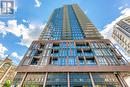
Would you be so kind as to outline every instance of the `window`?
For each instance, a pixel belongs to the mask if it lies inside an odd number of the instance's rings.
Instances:
[[[49,73],[47,79],[46,86],[44,87],[67,87],[67,74],[65,73]]]
[[[32,57],[36,54],[37,50],[32,50],[30,57]]]
[[[55,49],[54,52],[55,53],[59,53],[59,50]]]
[[[76,58],[72,57],[69,57],[68,61],[68,65],[76,65]]]
[[[76,49],[71,49],[72,53],[72,56],[76,56],[77,52],[76,54]]]
[[[40,56],[42,52],[42,50],[37,50],[34,56]]]
[[[99,44],[101,47],[102,48],[106,48],[106,45],[103,43],[99,43]]]
[[[66,58],[65,57],[61,57],[60,59],[59,57],[59,63],[60,61],[59,65],[64,66],[66,65]]]
[[[85,43],[81,42],[76,42],[76,46],[82,47],[80,46],[85,46]]]
[[[107,58],[111,65],[117,65],[118,64],[114,57],[107,57]]]
[[[107,49],[107,51],[111,57],[113,55],[110,49]]]
[[[98,61],[100,65],[108,65],[108,64],[105,58],[103,57],[97,57]]]
[[[89,49],[83,49],[84,55],[89,57],[93,57],[93,52]]]
[[[28,85],[32,84],[36,86],[34,87],[43,87],[43,85],[45,74],[43,73],[28,73],[24,81],[24,83],[25,87],[27,86],[28,87]]]
[[[76,47],[79,48],[88,48],[89,47],[88,43],[82,42],[76,42]]]
[[[27,54],[26,55],[26,56],[30,56],[31,50],[28,50]]]
[[[39,58],[37,58],[33,57],[31,64],[32,65],[37,65],[39,61]]]
[[[35,43],[32,45],[32,49],[37,49],[39,45]]]
[[[27,57],[26,58],[24,61],[22,65],[28,65],[31,59]]]
[[[66,42],[62,42],[60,45],[61,48],[66,48],[67,47]]]
[[[78,59],[79,61],[79,65],[84,65],[85,63],[85,61],[83,57],[79,57]]]
[[[70,84],[71,86],[69,87],[92,87],[92,85],[89,75],[86,73],[70,73]]]
[[[103,55],[100,49],[95,49],[93,50],[96,56],[103,56]]]
[[[50,60],[50,64],[52,64],[57,65],[58,63],[58,58],[57,57],[53,57],[53,59],[51,56]]]
[[[59,43],[53,43],[53,47],[58,47],[59,45]]]
[[[87,65],[91,65],[89,66],[93,65],[96,65],[95,59],[93,58],[86,58]]]
[[[68,45],[69,48],[74,48],[74,42],[69,42]]]
[[[121,85],[120,85],[118,80],[116,76],[112,73],[92,73],[92,76],[96,87],[121,87]]]
[[[43,49],[44,48],[44,44],[40,43],[40,47],[38,48]]]
[[[55,56],[59,56],[59,49],[52,49],[51,52],[52,55]]]
[[[82,50],[81,49],[77,49],[77,54],[78,56],[82,56]]]
[[[16,84],[18,86],[21,82],[25,74],[26,73],[17,73],[14,79],[13,83],[16,87]]]
[[[68,54],[67,50],[68,51],[67,49],[63,49],[61,50],[60,51],[60,56],[67,56]]]

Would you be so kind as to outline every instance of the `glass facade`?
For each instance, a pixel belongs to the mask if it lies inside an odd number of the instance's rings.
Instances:
[[[75,14],[71,5],[68,6],[68,11],[69,17],[70,25],[72,37],[72,39],[76,40],[75,39],[77,40],[84,39],[84,37],[82,31],[80,27],[80,24],[79,24]]]
[[[117,78],[116,75],[115,75],[111,73],[92,73],[92,75],[95,85],[95,87],[122,87]]]
[[[112,48],[115,48],[111,46],[110,45],[110,44],[102,42],[90,41],[73,41],[75,42],[70,41],[66,41],[58,42],[60,41],[57,41],[53,42],[49,42],[45,44],[46,43],[38,43],[34,50],[34,46],[32,44],[32,51],[28,51],[27,55],[31,55],[23,62],[23,65],[46,65],[63,66],[69,66],[67,65],[74,66],[110,66],[117,65],[115,66],[123,65],[127,65],[127,61],[123,59],[122,58],[118,59],[118,55],[117,57],[113,52]],[[41,48],[41,45],[43,45],[45,46]],[[115,49],[114,51],[116,51]],[[117,52],[116,54],[118,54]],[[36,46],[36,43],[35,44]]]
[[[121,70],[120,66],[128,66],[128,62],[125,60],[111,43],[108,39],[103,39],[99,32],[81,10],[77,5],[66,5],[63,7],[55,9],[49,20],[49,21],[40,36],[39,40],[35,41],[34,40],[29,48],[29,49],[25,55],[18,68],[18,73],[16,76],[16,81],[18,77],[19,79],[19,72],[22,72],[26,74],[26,75],[21,83],[23,85],[30,86],[28,85],[33,83],[34,87],[85,87],[124,87],[125,83],[123,83],[123,79],[119,78],[120,76],[120,70]],[[108,72],[107,70],[108,67]]]
[[[43,73],[28,73],[24,81],[23,85],[26,87],[30,87],[30,85],[37,87],[43,87],[43,85],[45,74]]]
[[[68,85],[67,80],[67,73],[48,73],[48,75],[46,85],[45,87],[67,87],[67,83]]]
[[[88,73],[70,73],[70,87],[92,87],[92,85],[90,77]]]
[[[111,73],[86,73],[82,72],[78,73],[80,72],[70,73],[57,73],[59,72],[55,73],[54,72],[52,73],[29,73],[27,74],[23,84],[23,87],[44,87],[42,86],[49,87],[68,87],[68,85],[70,85],[69,87],[93,87],[92,82],[93,80],[93,84],[96,86],[94,87],[122,87],[116,75],[117,74]],[[20,76],[21,77],[23,78],[24,73],[20,73],[16,76],[15,80],[17,80],[17,84],[18,84],[20,80],[21,82],[21,80]],[[15,82],[14,84],[16,84]]]
[[[97,38],[95,37],[100,37],[98,38],[102,37],[99,35],[101,34],[96,31],[93,31],[89,32],[89,34],[83,30],[86,30],[87,32],[87,29],[83,29],[81,25],[78,17],[74,10],[73,6],[71,5],[67,5],[67,6],[60,8],[55,9],[48,23],[46,28],[42,33],[40,38],[42,38],[44,40],[68,40],[66,39],[73,40],[78,40],[85,39],[85,37],[89,37],[89,36]],[[92,30],[95,30],[95,28],[93,29],[92,27]],[[79,12],[77,13],[80,13],[80,9]]]

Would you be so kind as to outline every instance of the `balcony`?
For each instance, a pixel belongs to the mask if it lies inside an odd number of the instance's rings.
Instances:
[[[39,61],[39,58],[35,58],[35,56],[32,60],[31,65],[37,65]]]
[[[89,49],[83,49],[84,55],[84,56],[93,57],[94,55],[92,51],[90,50],[92,49],[87,50]]]
[[[43,49],[44,48],[44,44],[40,44],[40,45],[39,49]]]
[[[54,53],[52,54],[50,55],[52,56],[59,56],[59,53]]]
[[[77,56],[83,56],[83,53],[77,53]]]
[[[37,50],[37,51],[34,56],[40,56],[42,54],[42,50]]]
[[[60,44],[58,43],[53,43],[53,48],[59,48]]]
[[[85,61],[83,57],[79,57],[78,59],[79,63],[79,65],[84,66],[85,65]]]
[[[76,48],[91,48],[88,46],[76,46]]]
[[[87,59],[87,66],[93,66],[97,65],[94,59]]]
[[[88,43],[82,42],[76,42],[76,48],[89,48],[89,47]]]
[[[59,50],[57,49],[52,49],[51,54],[51,56],[59,56]]]
[[[84,56],[90,57],[93,57],[95,55],[91,52],[92,53],[88,52],[86,52],[85,51]]]
[[[58,65],[58,58],[56,57],[51,57],[50,60],[49,64],[56,65]]]

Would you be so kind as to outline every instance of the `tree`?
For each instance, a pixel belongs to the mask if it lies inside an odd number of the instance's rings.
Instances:
[[[3,87],[11,87],[11,81],[10,80],[6,80],[6,81]]]

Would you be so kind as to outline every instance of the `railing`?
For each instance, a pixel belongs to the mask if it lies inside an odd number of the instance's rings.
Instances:
[[[85,51],[84,56],[88,56],[91,57],[95,55],[92,53],[86,52]]]
[[[76,46],[76,48],[91,48],[88,46]]]

